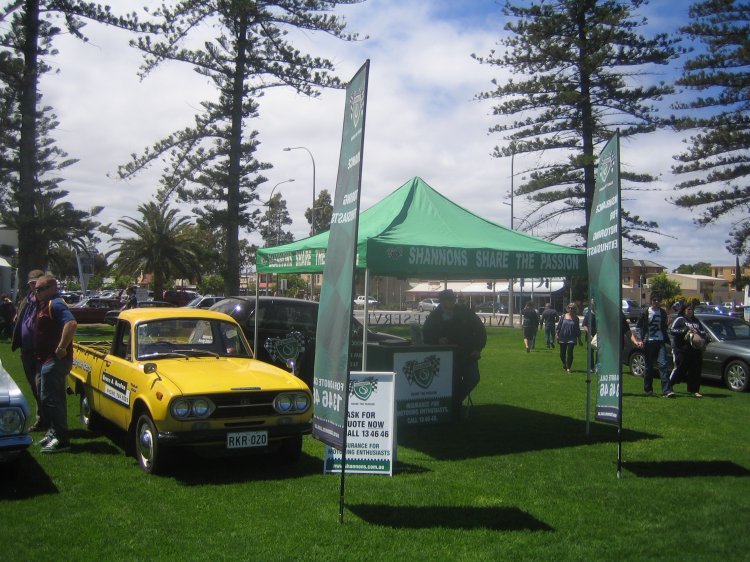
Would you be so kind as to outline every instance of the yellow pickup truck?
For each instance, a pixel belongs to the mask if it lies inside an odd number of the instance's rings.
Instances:
[[[140,467],[147,473],[157,472],[164,467],[170,452],[176,447],[211,447],[229,454],[252,450],[275,451],[286,461],[293,462],[300,458],[303,435],[311,431],[312,403],[310,391],[306,384],[288,372],[253,358],[252,351],[236,321],[223,313],[187,308],[135,308],[121,312],[117,320],[112,342],[78,342],[74,344],[74,364],[68,379],[68,391],[80,396],[80,421],[86,427],[93,430],[102,417],[127,431]]]

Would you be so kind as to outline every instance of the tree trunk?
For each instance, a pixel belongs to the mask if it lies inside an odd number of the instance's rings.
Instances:
[[[18,276],[21,281],[25,281],[30,270],[35,269],[45,269],[45,257],[47,252],[34,227],[36,218],[35,201],[37,146],[36,142],[37,132],[37,94],[39,70],[38,65],[39,9],[39,0],[27,0],[24,15],[24,44],[23,48],[24,62],[20,101],[21,121],[19,156],[19,179],[18,202],[19,215],[18,226]],[[25,289],[26,283],[20,283]]]
[[[242,110],[244,87],[244,79],[247,62],[246,55],[248,16],[244,10],[238,10],[237,55],[233,81],[231,137],[230,141],[227,196],[227,215],[225,228],[227,257],[226,262],[225,283],[225,295],[239,295],[240,270],[239,227],[240,174],[242,153]]]

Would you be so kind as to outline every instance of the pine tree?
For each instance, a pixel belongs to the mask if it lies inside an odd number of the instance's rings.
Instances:
[[[320,31],[345,40],[353,40],[357,36],[345,34],[343,20],[326,12],[341,4],[354,4],[362,0],[273,0],[261,2],[250,0],[181,0],[172,7],[164,6],[153,15],[163,18],[168,30],[163,38],[152,42],[148,36],[133,43],[146,54],[141,73],[145,76],[165,60],[184,62],[212,81],[217,91],[217,101],[203,101],[202,111],[195,119],[195,125],[184,129],[159,142],[119,170],[121,178],[130,176],[168,154],[168,165],[162,176],[161,196],[177,195],[179,199],[195,203],[195,211],[210,227],[219,227],[224,231],[226,269],[224,273],[226,294],[237,294],[239,287],[239,229],[252,230],[257,228],[258,210],[250,211],[250,204],[258,198],[255,191],[267,179],[261,174],[271,166],[256,160],[253,155],[259,142],[257,132],[246,133],[247,121],[257,116],[258,106],[256,99],[266,88],[291,87],[306,95],[316,95],[318,87],[339,87],[341,82],[331,74],[334,68],[329,60],[302,54],[287,40],[287,30]],[[200,42],[201,48],[191,48],[187,41],[202,23],[210,23],[219,33],[213,40]]]
[[[46,60],[55,54],[53,39],[64,30],[84,41],[86,37],[81,31],[86,21],[97,22],[135,31],[155,31],[152,26],[139,24],[136,17],[132,15],[121,17],[111,13],[110,8],[79,0],[18,0],[9,2],[0,8],[0,21],[10,23],[0,38],[0,79],[3,83],[3,96],[11,96],[14,123],[18,126],[13,131],[17,142],[12,150],[16,152],[9,172],[6,165],[8,161],[7,148],[8,136],[0,133],[0,181],[5,177],[4,188],[8,188],[7,174],[11,173],[17,212],[15,227],[18,231],[18,276],[24,280],[29,270],[43,267],[49,243],[41,234],[41,218],[38,214],[39,187],[37,181],[41,157],[39,122],[39,77],[50,68]]]
[[[707,49],[686,62],[682,76],[676,83],[701,94],[688,103],[676,104],[676,108],[686,113],[675,121],[678,130],[699,130],[688,142],[688,150],[674,157],[681,163],[673,166],[673,172],[690,177],[676,186],[676,190],[684,190],[685,194],[676,197],[674,201],[679,207],[702,209],[697,224],[708,225],[726,216],[740,216],[732,228],[726,246],[732,255],[750,257],[750,120],[750,3],[731,0],[706,0],[692,5],[689,10],[691,22],[680,31],[703,43]]]
[[[271,197],[267,204],[267,209],[260,223],[259,233],[264,241],[264,247],[273,247],[292,242],[294,238],[291,232],[283,230],[283,226],[293,224],[287,208],[287,203],[282,197],[282,193],[278,192]]]
[[[312,213],[310,208],[306,209],[304,215],[307,220],[311,225],[311,233],[319,234],[330,229],[330,224],[333,212],[333,207],[330,192],[326,189],[322,189],[315,200],[315,227],[312,229]]]
[[[503,133],[510,143],[494,149],[495,158],[527,153],[542,153],[543,162],[529,172],[527,181],[515,190],[515,194],[526,195],[535,205],[527,219],[534,228],[545,223],[557,225],[545,235],[550,239],[573,236],[579,244],[586,242],[595,182],[595,147],[609,140],[617,128],[623,138],[653,131],[662,124],[651,104],[672,92],[672,87],[663,83],[639,85],[638,76],[656,65],[665,65],[679,53],[676,41],[662,33],[649,40],[637,31],[646,24],[632,15],[646,0],[559,0],[530,3],[527,7],[507,2],[502,11],[512,19],[504,27],[510,34],[498,42],[507,48],[501,52],[492,51],[487,57],[474,56],[479,62],[500,67],[522,77],[518,81],[511,79],[502,84],[495,81],[496,89],[478,94],[479,99],[499,100],[492,113],[497,116],[510,116],[490,129],[491,133]],[[654,250],[658,247],[639,232],[654,232],[658,225],[623,211],[624,236],[634,243]],[[650,175],[630,173],[625,168],[620,176],[626,181],[642,183],[654,180]]]

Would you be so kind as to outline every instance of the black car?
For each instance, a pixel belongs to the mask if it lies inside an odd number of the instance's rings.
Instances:
[[[256,358],[266,362],[287,366],[282,350],[294,349],[299,346],[305,349],[295,358],[297,375],[312,387],[316,333],[319,302],[291,298],[270,296],[260,298],[258,310],[259,337]],[[210,310],[221,312],[233,317],[242,327],[248,341],[253,345],[255,326],[255,297],[238,296],[226,298],[212,306]],[[350,365],[352,370],[361,370],[361,348],[363,325],[353,316],[352,321],[352,341],[353,349]],[[394,335],[368,331],[368,344],[379,345],[383,343],[396,344],[405,344],[409,341]]]
[[[702,378],[722,381],[732,391],[746,391],[750,385],[750,323],[732,316],[716,314],[695,314],[696,318],[700,321],[708,335],[706,348],[703,353]],[[643,376],[645,372],[645,358],[643,349],[635,348],[626,337],[624,341],[623,361],[629,364],[632,375]],[[671,360],[671,349],[668,344],[668,356]]]
[[[474,306],[474,311],[484,313],[491,313],[506,312],[506,305],[502,304],[491,301],[488,301]]]

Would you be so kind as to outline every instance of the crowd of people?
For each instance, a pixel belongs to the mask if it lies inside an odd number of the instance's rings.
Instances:
[[[662,396],[673,399],[676,395],[672,386],[686,381],[688,393],[698,398],[702,397],[700,386],[702,355],[706,340],[705,330],[694,315],[693,306],[676,303],[672,309],[678,314],[670,326],[667,312],[662,306],[661,295],[653,293],[650,299],[650,306],[644,309],[636,324],[640,337],[636,336],[625,316],[621,316],[623,335],[629,338],[633,345],[643,349],[645,361],[644,393],[649,396],[655,396],[653,385],[654,374],[658,373]],[[549,302],[540,316],[532,302],[528,300],[521,313],[521,321],[524,348],[527,353],[534,349],[537,330],[544,328],[547,349],[553,349],[557,343],[562,369],[569,374],[573,363],[575,346],[588,342],[591,354],[587,358],[587,367],[592,371],[596,370],[598,350],[596,316],[594,312],[587,309],[581,320],[576,303],[568,303],[563,314],[559,315]],[[673,367],[669,366],[667,343],[670,343]]]
[[[11,350],[19,349],[22,365],[36,404],[36,418],[29,432],[45,432],[39,443],[42,453],[55,453],[70,450],[70,445],[67,418],[66,378],[72,367],[73,353],[73,340],[78,326],[65,301],[59,296],[57,280],[54,276],[46,275],[40,270],[32,270],[28,275],[28,291],[19,303],[18,309],[11,323],[12,327]]]

